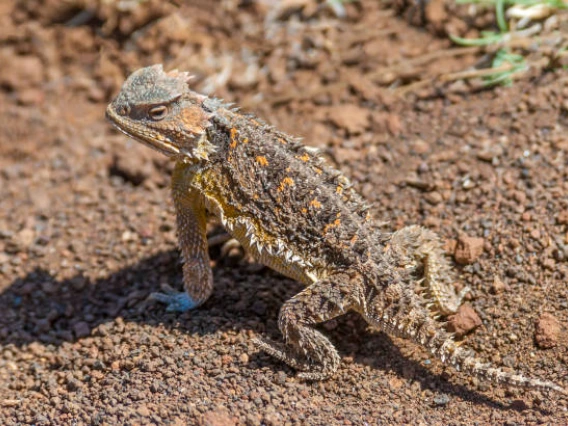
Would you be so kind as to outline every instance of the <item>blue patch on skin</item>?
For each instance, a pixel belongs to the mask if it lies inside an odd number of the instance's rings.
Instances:
[[[192,299],[188,294],[184,292],[171,294],[157,293],[153,293],[151,297],[153,299],[168,305],[166,309],[169,312],[185,312],[195,308],[200,305]]]

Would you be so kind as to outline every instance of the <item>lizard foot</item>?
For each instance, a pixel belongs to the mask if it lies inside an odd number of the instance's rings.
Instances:
[[[168,285],[162,285],[162,292],[151,293],[147,300],[153,300],[167,304],[166,312],[185,312],[199,306],[186,292],[179,292]]]
[[[300,371],[296,376],[302,380],[317,381],[325,380],[333,376],[337,369],[335,365],[330,368],[305,361],[300,359],[298,355],[292,353],[292,351],[283,344],[264,338],[254,338],[253,342],[256,347],[271,356],[285,363],[291,367]]]

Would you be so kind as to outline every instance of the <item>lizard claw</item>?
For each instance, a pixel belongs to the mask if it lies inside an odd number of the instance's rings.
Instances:
[[[155,292],[150,294],[147,300],[155,300],[159,302],[167,304],[166,311],[171,312],[185,312],[199,306],[186,292],[179,292],[175,290],[168,285],[162,285],[162,292]]]

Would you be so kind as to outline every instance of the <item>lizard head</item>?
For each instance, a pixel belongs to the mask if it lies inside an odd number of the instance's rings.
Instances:
[[[123,85],[119,94],[107,107],[106,116],[114,126],[127,135],[169,156],[179,160],[192,162],[201,159],[206,159],[211,147],[205,137],[206,129],[210,126],[208,113],[201,106],[206,97],[190,90],[187,84],[191,77],[186,73],[175,71],[165,73],[161,64],[148,67],[140,69],[131,74]]]

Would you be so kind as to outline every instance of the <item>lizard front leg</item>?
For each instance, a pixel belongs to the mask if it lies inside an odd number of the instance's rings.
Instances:
[[[338,369],[340,362],[340,358],[335,348],[328,338],[314,328],[316,324],[332,319],[351,310],[365,310],[361,276],[354,273],[338,273],[328,278],[314,283],[288,301],[282,306],[279,316],[279,327],[284,337],[285,344],[276,343],[263,339],[255,339],[254,343],[262,350],[295,368],[303,371],[298,374],[300,378],[310,380],[321,380],[331,377]]]
[[[206,211],[201,194],[190,185],[192,176],[190,166],[182,163],[177,163],[172,179],[172,193],[176,215],[178,242],[183,256],[183,280],[185,292],[177,292],[170,289],[163,293],[152,293],[151,298],[167,304],[167,310],[182,312],[195,308],[205,302],[211,294],[213,289],[213,275],[210,265],[206,232]]]

